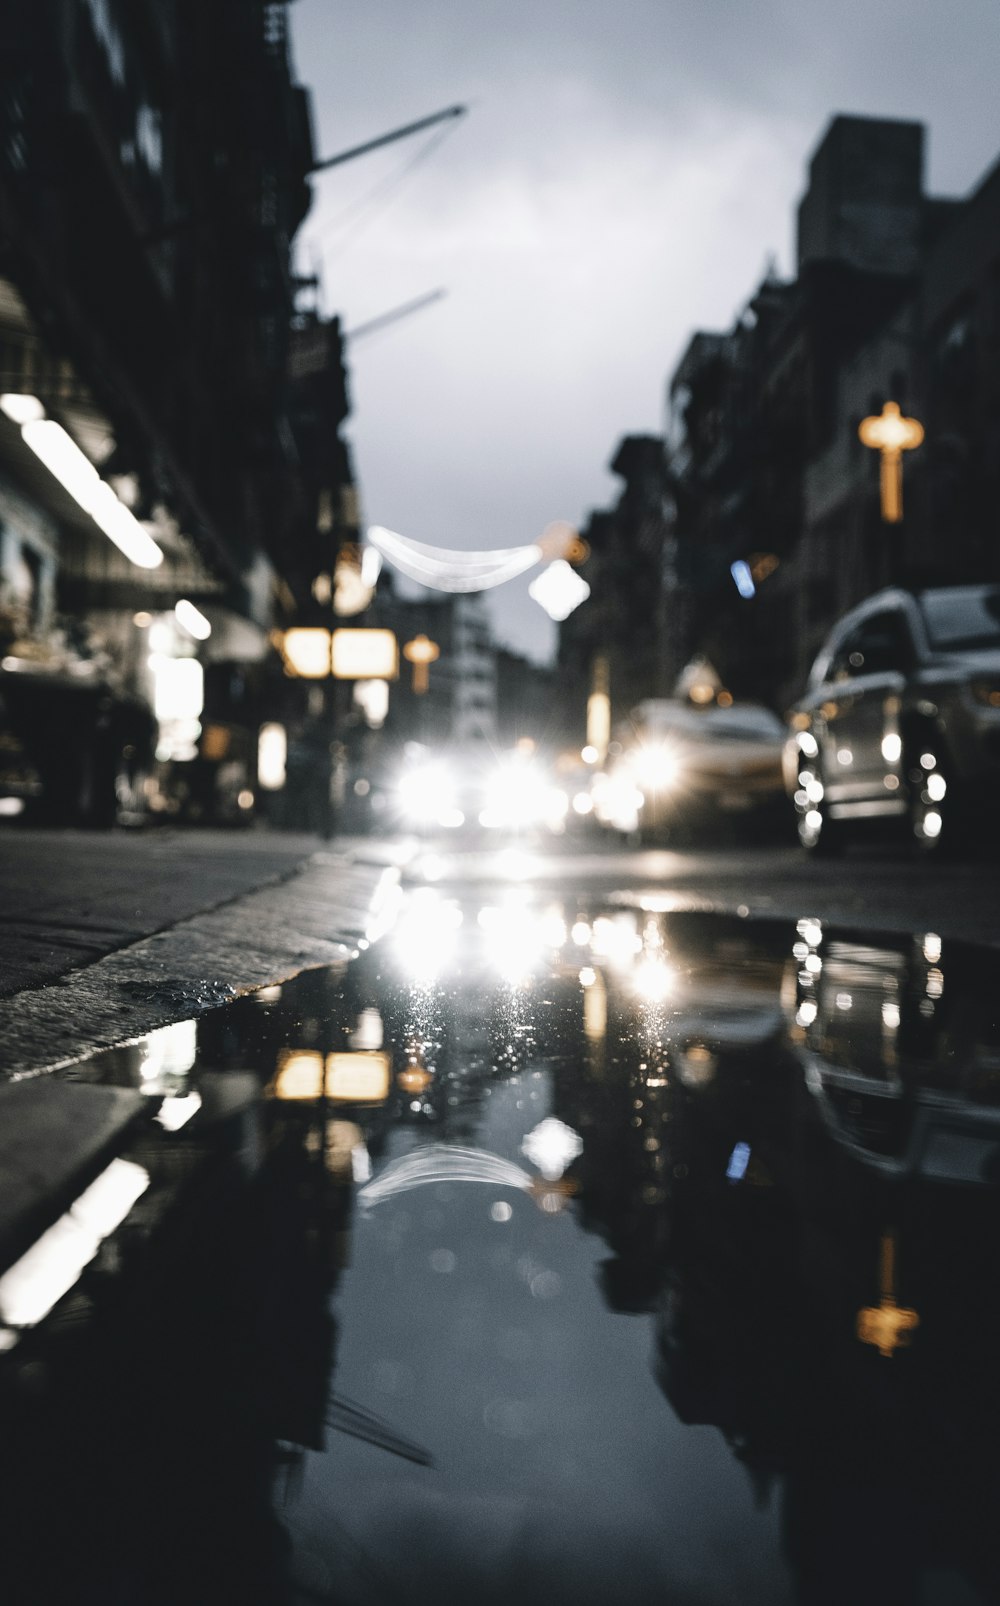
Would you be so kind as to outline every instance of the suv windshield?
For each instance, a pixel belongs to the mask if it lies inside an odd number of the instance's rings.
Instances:
[[[966,586],[925,592],[918,599],[926,623],[931,645],[940,650],[1000,646],[1000,587]]]

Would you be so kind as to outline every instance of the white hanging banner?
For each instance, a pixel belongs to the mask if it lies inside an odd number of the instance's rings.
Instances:
[[[374,526],[367,529],[367,540],[396,568],[420,584],[446,592],[476,592],[503,584],[544,561],[559,557],[572,546],[577,534],[566,524],[549,525],[538,542],[516,547],[486,551],[466,551],[441,548],[413,541],[383,527]]]

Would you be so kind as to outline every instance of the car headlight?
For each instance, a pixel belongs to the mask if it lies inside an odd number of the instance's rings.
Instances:
[[[667,791],[676,785],[680,777],[681,767],[678,755],[669,747],[658,745],[648,745],[635,750],[631,759],[631,768],[639,784],[648,791]]]
[[[1000,682],[996,679],[978,680],[970,683],[970,689],[975,700],[984,706],[995,709],[1000,709]]]
[[[522,767],[501,767],[488,779],[485,790],[484,807],[479,820],[484,827],[510,830],[521,829],[541,823],[546,817],[549,803],[548,790],[536,772]]]
[[[639,814],[645,802],[645,794],[635,786],[630,777],[623,775],[606,775],[595,778],[594,808],[601,822],[619,831],[631,832],[638,828]]]
[[[454,779],[445,766],[437,764],[419,765],[404,772],[398,783],[398,800],[404,816],[415,823],[427,824],[438,823],[442,816],[454,813],[456,804],[456,791]]]

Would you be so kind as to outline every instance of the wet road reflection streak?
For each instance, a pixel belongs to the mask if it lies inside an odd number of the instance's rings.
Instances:
[[[19,1332],[0,1381],[22,1458],[3,1492],[23,1531],[10,1567],[26,1569],[37,1601],[68,1597],[57,1565],[38,1561],[37,1511],[74,1543],[74,1577],[140,1601],[220,1601],[238,1574],[242,1601],[427,1599],[630,1601],[970,1602],[1000,1599],[1000,1569],[991,1523],[1000,1414],[992,1375],[999,1327],[1000,1039],[996,955],[945,943],[932,931],[884,942],[829,930],[808,915],[791,927],[673,911],[639,895],[592,908],[535,900],[524,886],[494,889],[479,905],[441,888],[412,893],[391,930],[363,953],[74,1068],[74,1078],[143,1089],[152,1119],[130,1160],[151,1179],[144,1196],[50,1316]],[[192,1526],[158,1582],[147,1484]],[[63,1445],[66,1505],[31,1501],[51,1478],[55,1443]],[[109,1494],[131,1537],[122,1544],[96,1508]],[[249,1078],[266,1102],[233,1103],[233,1090]],[[136,1264],[121,1248],[139,1232],[147,1257]]]

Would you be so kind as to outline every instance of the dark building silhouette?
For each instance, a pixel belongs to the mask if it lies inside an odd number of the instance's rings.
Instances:
[[[496,724],[498,745],[503,749],[515,746],[519,740],[528,739],[545,746],[551,745],[558,736],[561,726],[559,711],[553,704],[554,676],[552,669],[537,664],[506,648],[499,648],[496,653]]]
[[[728,333],[697,332],[668,382],[668,476],[676,502],[676,566],[679,588],[673,621],[689,652],[704,651],[736,695],[761,697],[780,709],[795,697],[817,646],[839,614],[884,583],[945,583],[997,577],[997,342],[1000,272],[1000,175],[995,168],[966,200],[929,198],[923,180],[924,128],[918,123],[841,116],[833,119],[810,164],[808,187],[798,209],[796,278],[786,282],[769,272]],[[925,425],[926,443],[904,459],[904,523],[888,527],[880,517],[878,457],[858,442],[858,422],[891,398]],[[732,564],[743,562],[749,570],[756,594],[744,598],[733,581]]]
[[[591,588],[590,598],[560,625],[557,667],[566,740],[579,747],[586,740],[585,714],[588,692],[607,687],[615,720],[644,698],[665,694],[665,685],[683,666],[675,660],[675,641],[665,616],[665,601],[672,583],[670,533],[665,506],[666,489],[663,441],[655,435],[625,436],[608,466],[624,483],[613,509],[592,512],[581,534],[590,551],[578,569]]]
[[[56,0],[44,7],[11,0],[0,23],[0,392],[29,398],[62,430],[161,549],[156,568],[131,562],[28,448],[16,418],[0,416],[0,633],[52,671],[69,657],[98,663],[111,691],[160,703],[148,659],[193,656],[204,665],[261,665],[272,626],[306,621],[314,576],[333,565],[338,534],[356,525],[350,465],[339,430],[348,408],[339,326],[300,310],[303,286],[292,270],[291,243],[310,205],[308,175],[315,161],[308,94],[296,83],[289,57],[286,6],[261,0],[140,0]],[[211,620],[212,636],[201,644],[175,632],[169,618],[179,598],[191,599]],[[149,619],[162,621],[159,644],[149,651]],[[72,777],[62,776],[66,806],[76,809]]]

